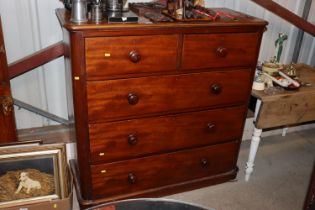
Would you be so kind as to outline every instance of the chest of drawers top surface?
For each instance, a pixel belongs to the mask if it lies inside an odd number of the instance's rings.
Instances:
[[[59,21],[62,26],[68,30],[73,31],[80,31],[103,30],[130,30],[134,29],[137,30],[152,29],[156,29],[161,31],[161,29],[171,29],[175,27],[182,30],[187,29],[191,30],[192,28],[196,29],[206,27],[222,27],[223,25],[228,26],[235,27],[239,26],[243,27],[259,27],[264,26],[268,23],[261,19],[238,12],[225,8],[212,8],[215,10],[219,10],[224,13],[228,13],[234,16],[234,19],[225,18],[221,18],[215,21],[202,21],[182,22],[160,23],[153,23],[145,18],[141,17],[137,23],[109,23],[105,22],[96,24],[92,22],[89,22],[77,24],[70,21],[70,13],[64,9],[57,9],[57,14]]]

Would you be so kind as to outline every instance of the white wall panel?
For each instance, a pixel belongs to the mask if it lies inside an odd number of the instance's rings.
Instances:
[[[308,63],[311,65],[315,66],[315,38],[307,33],[306,32],[303,40],[302,47],[303,50],[300,55],[299,60],[302,62]],[[314,1],[311,7],[309,16],[308,21],[315,25],[315,3]]]
[[[55,8],[62,7],[62,3],[57,0],[0,0],[0,13],[2,17],[4,35],[7,53],[8,61],[10,63],[52,44],[62,40],[62,33],[55,14]],[[13,97],[62,117],[67,118],[65,90],[64,67],[63,59],[61,58],[52,62],[15,79],[11,80],[12,90]],[[51,124],[48,120],[22,109],[15,109],[17,128],[36,127]]]
[[[4,35],[8,59],[9,64],[10,63],[58,41],[62,40],[62,35],[60,27],[55,14],[55,9],[63,6],[59,0],[0,0],[0,13],[2,17]],[[48,111],[59,116],[66,118],[67,114],[65,90],[65,83],[63,58],[59,58],[37,69],[11,81],[13,96],[16,98]],[[264,34],[259,59],[261,61],[267,60],[274,55],[274,42],[280,32],[288,34],[289,38],[284,47],[284,51],[281,61],[287,63],[291,61],[298,29],[291,24],[266,10],[249,0],[206,0],[205,2],[207,7],[225,7],[241,11],[254,16],[265,19],[269,22],[268,29]],[[53,123],[41,117],[22,109],[16,109],[16,116],[18,128],[33,127],[47,125]],[[302,48],[299,60],[308,64],[315,65],[315,45],[314,36],[306,35],[303,41]],[[297,14],[301,16],[305,0],[299,0],[295,1],[287,0],[276,0],[276,2],[287,8]],[[313,3],[310,14],[309,21],[315,23],[315,4]],[[131,0],[134,2],[142,2],[150,0]]]

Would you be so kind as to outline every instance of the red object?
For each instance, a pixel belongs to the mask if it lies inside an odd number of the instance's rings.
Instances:
[[[216,12],[216,14],[214,18],[215,19],[218,17],[227,17],[234,20],[235,18],[236,20],[236,16],[230,14],[219,10]]]
[[[221,17],[226,17],[234,20],[238,18],[237,17],[226,12],[224,12],[220,10],[216,11],[215,15],[214,16],[205,11],[202,11],[202,10],[198,8],[194,10],[195,12],[199,14],[204,15],[214,21],[215,20]]]
[[[204,15],[212,20],[215,20],[215,17],[210,15],[205,12],[198,10],[194,10],[195,12],[199,14]]]

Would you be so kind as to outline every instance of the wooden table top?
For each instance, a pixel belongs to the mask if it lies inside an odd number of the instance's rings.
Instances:
[[[300,80],[303,82],[311,83],[313,85],[309,87],[301,87],[297,90],[293,90],[289,91],[285,90],[283,92],[272,95],[267,95],[264,91],[260,91],[252,90],[252,95],[262,101],[257,117],[255,121],[255,127],[260,129],[277,127],[280,126],[287,126],[306,122],[310,122],[315,120],[315,69],[307,65],[303,64],[298,64],[295,66],[298,72]]]
[[[277,100],[281,98],[290,96],[295,95],[302,95],[308,93],[308,92],[313,93],[315,92],[315,68],[312,68],[312,67],[305,64],[296,64],[295,67],[297,70],[300,80],[304,82],[305,83],[310,83],[313,85],[309,87],[301,87],[297,90],[284,90],[283,92],[274,94],[275,95],[268,95],[263,91],[252,90],[252,96],[253,96],[259,99],[263,102],[268,101],[272,101]]]

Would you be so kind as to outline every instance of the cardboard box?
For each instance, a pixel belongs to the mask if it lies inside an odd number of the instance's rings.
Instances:
[[[72,210],[72,203],[73,195],[72,191],[71,191],[68,198],[63,199],[59,199],[48,201],[41,202],[39,203],[23,205],[14,207],[10,207],[2,208],[0,209],[11,210]]]

